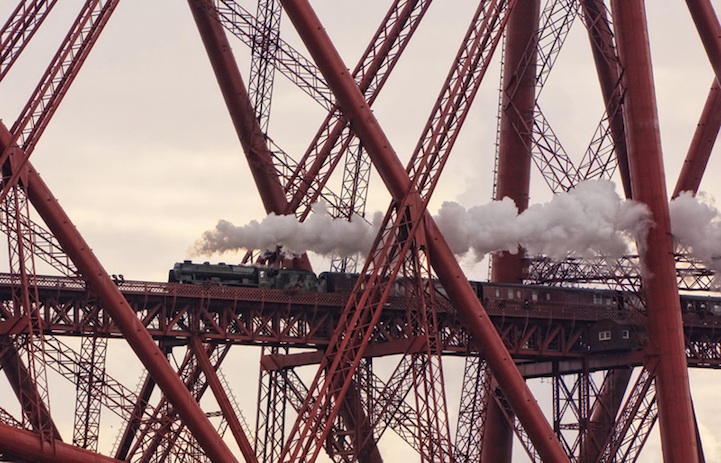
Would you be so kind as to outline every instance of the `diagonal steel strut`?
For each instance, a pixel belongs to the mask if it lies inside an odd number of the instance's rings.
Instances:
[[[40,215],[66,251],[113,318],[128,343],[186,422],[198,441],[213,461],[222,462],[233,462],[237,460],[215,430],[208,418],[179,379],[170,365],[148,332],[142,325],[125,298],[111,279],[47,186],[28,160],[24,166],[27,182],[28,197]],[[14,138],[4,125],[0,124],[0,148],[6,149]]]
[[[513,407],[543,459],[548,462],[568,460],[545,417],[523,379],[490,319],[469,284],[446,242],[430,214],[425,209],[420,213],[423,218],[432,265],[478,345]],[[382,130],[308,2],[304,0],[282,0],[283,6],[334,92],[341,108],[363,142],[381,177],[395,200],[402,203],[407,192],[412,190],[409,177],[392,148],[390,143]]]

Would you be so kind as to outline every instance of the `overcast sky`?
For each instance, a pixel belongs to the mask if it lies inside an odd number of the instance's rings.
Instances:
[[[33,155],[32,161],[110,274],[121,273],[128,279],[163,281],[173,263],[189,257],[194,241],[221,218],[240,225],[263,218],[265,214],[186,3],[167,0],[126,0],[121,3]],[[668,189],[672,190],[714,75],[683,2],[650,1],[648,13]],[[448,0],[435,3],[373,110],[404,163],[408,159],[439,90],[476,2],[465,0]],[[579,161],[603,112],[587,40],[581,24],[577,21],[542,96],[541,106],[567,151]],[[468,207],[488,202],[492,194],[492,177],[499,79],[497,65],[490,69],[431,205],[434,214],[442,201],[456,201]],[[37,81],[79,1],[61,3],[32,48],[0,87],[0,118],[10,127]],[[377,1],[326,0],[313,2],[349,68],[353,68],[389,3]],[[325,114],[320,107],[277,75],[269,135],[290,154],[300,157]],[[708,372],[694,372],[692,381],[704,443],[708,462],[721,462],[721,408]],[[715,183],[721,164],[715,151],[702,189],[717,198],[721,193]],[[389,197],[376,177],[367,212],[385,211]],[[535,172],[531,203],[547,201],[550,193]],[[247,77],[248,53],[243,43],[231,39],[241,69]],[[284,38],[301,49],[289,21],[284,17]],[[658,460],[658,441],[654,438],[648,445],[647,462]],[[240,255],[197,257],[230,262],[240,260]],[[1,2],[0,15],[4,19],[15,2]],[[472,277],[483,278],[482,268],[468,268]]]

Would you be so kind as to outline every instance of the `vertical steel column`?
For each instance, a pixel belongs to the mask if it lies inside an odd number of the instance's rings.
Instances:
[[[484,426],[483,441],[480,461],[483,463],[510,463],[512,460],[514,431],[493,395],[491,393],[488,398],[484,398],[486,402]],[[488,375],[490,373],[486,372],[484,374]]]
[[[429,213],[424,210],[425,232],[428,240],[429,254],[432,265],[440,280],[469,330],[513,408],[545,462],[567,462],[568,459],[536,401],[525,382],[494,326],[468,282],[443,236]],[[307,0],[281,0],[287,13],[333,91],[346,118],[361,139],[381,177],[395,200],[402,202],[410,186],[410,179],[364,98]]]
[[[359,463],[383,463],[383,459],[377,446],[370,420],[362,404],[358,382],[353,381],[346,394],[343,400],[343,405],[339,413],[346,424],[346,429],[355,434],[355,441],[360,444],[355,450],[357,452],[356,456]]]
[[[529,202],[533,114],[535,106],[536,72],[536,35],[539,20],[540,0],[519,0],[510,17],[507,26],[503,76],[504,76],[502,101],[503,109],[501,114],[499,144],[496,200],[508,197],[513,200],[520,211],[527,209]],[[492,281],[508,283],[522,283],[527,264],[523,251],[519,249],[515,255],[507,252],[492,256]]]
[[[499,141],[496,201],[508,197],[513,200],[520,211],[527,209],[529,202],[532,136],[533,115],[535,107],[537,45],[536,40],[540,10],[540,0],[519,0],[508,20],[504,58],[502,106]],[[512,458],[513,430],[496,401],[491,399],[486,406],[486,417],[481,459],[482,463],[510,463]],[[491,281],[507,283],[522,283],[527,266],[524,252],[520,247],[514,255],[506,251],[492,256]]]
[[[698,462],[698,456],[695,428],[686,361],[683,326],[677,285],[665,179],[646,17],[643,0],[612,0],[617,42],[626,85],[625,116],[627,127],[629,162],[634,199],[647,205],[653,214],[654,226],[649,230],[646,242],[639,240],[642,268],[643,286],[648,308],[649,355],[657,355],[660,361],[656,372],[658,407],[662,446],[665,462]]]
[[[614,429],[615,418],[622,404],[624,395],[630,381],[633,368],[624,368],[608,371],[600,391],[590,411],[588,428],[584,438],[584,442],[579,460],[582,463],[589,463],[597,461],[599,455],[603,449],[602,447]]]
[[[206,415],[179,379],[163,354],[139,320],[123,295],[111,279],[40,176],[28,161],[24,166],[26,174],[28,197],[37,211],[68,255],[73,260],[84,279],[93,289],[115,322],[129,345],[172,403],[193,433],[195,437],[211,459],[218,462],[235,462],[235,458],[214,428]],[[0,148],[5,149],[13,138],[5,126],[0,123]]]

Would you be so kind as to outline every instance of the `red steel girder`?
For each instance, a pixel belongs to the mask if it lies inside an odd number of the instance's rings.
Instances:
[[[673,248],[657,111],[644,2],[640,0],[613,0],[612,5],[615,21],[617,42],[627,91],[624,105],[632,188],[634,199],[648,205],[655,223],[650,229],[645,243],[640,241],[643,286],[647,304],[648,328],[651,349],[659,354],[660,362],[656,374],[662,447],[665,461],[697,462],[698,458],[695,428],[686,361],[685,346],[673,253]]]
[[[293,83],[310,96],[325,109],[330,111],[334,104],[332,94],[325,81],[315,65],[280,37],[273,62],[274,67]],[[252,48],[256,36],[264,34],[258,26],[258,20],[249,12],[240,5],[237,0],[221,0],[214,3],[223,26],[233,35]]]
[[[546,420],[480,303],[469,285],[453,255],[431,216],[424,209],[422,213],[428,238],[431,262],[441,281],[480,346],[487,361],[533,441],[545,461],[569,461]],[[411,186],[409,177],[396,156],[389,142],[372,113],[309,4],[302,0],[284,0],[282,4],[335,94],[344,113],[364,143],[374,164],[392,195],[398,202],[402,202]]]
[[[129,453],[131,458],[139,463],[148,463],[152,461],[165,461],[169,455],[175,455],[190,448],[195,450],[196,446],[192,440],[192,436],[187,433],[186,423],[178,417],[177,409],[168,400],[167,396],[162,395],[158,400],[153,409],[149,411],[150,419],[142,422],[134,444]],[[209,385],[202,373],[199,360],[192,349],[186,349],[183,360],[177,370],[177,375],[191,394],[196,402],[200,402]],[[225,357],[229,349],[227,345],[220,346],[214,343],[210,343],[202,347],[206,350],[209,359],[212,354],[211,367],[216,369]],[[160,347],[169,357],[175,343],[166,344],[161,342]]]
[[[23,168],[27,176],[27,186],[28,197],[37,211],[74,262],[85,279],[92,287],[111,315],[131,347],[169,399],[177,408],[198,441],[212,459],[216,461],[235,461],[235,458],[215,430],[205,414],[178,378],[168,362],[146,329],[141,326],[129,305],[91,250],[40,176],[28,160]],[[4,125],[0,125],[0,148],[5,150],[9,147],[13,137]]]
[[[148,405],[149,400],[155,386],[155,382],[150,375],[146,375],[143,384],[138,395],[137,400],[126,424],[121,437],[117,446],[115,458],[122,460],[126,460],[132,444],[134,437],[140,426],[141,419]]]
[[[490,375],[486,374],[486,363],[478,356],[468,355],[465,360],[464,372],[456,431],[454,456],[459,461],[481,461],[481,455],[487,417],[486,408],[488,400],[491,396],[490,387]]]
[[[671,198],[677,198],[682,192],[687,191],[697,193],[714,146],[721,126],[721,87],[717,78],[714,78],[695,132],[688,150],[687,154]]]
[[[235,129],[241,144],[266,211],[281,214],[285,211],[287,203],[278,174],[273,164],[273,158],[266,141],[266,135],[262,132],[249,96],[216,10],[207,0],[188,0],[189,5],[218,82]]]
[[[512,455],[514,431],[509,421],[512,417],[506,415],[490,389],[494,386],[493,376],[489,371],[485,371],[482,382],[488,384],[489,393],[488,396],[483,398],[484,410],[484,431],[481,437],[482,441],[479,462],[495,463],[511,462]]]
[[[532,132],[521,130],[533,126],[536,93],[536,66],[537,34],[540,10],[540,0],[521,0],[510,15],[506,34],[502,89],[502,107],[498,143],[496,201],[508,197],[513,200],[520,212],[528,208],[531,170]],[[481,462],[510,462],[512,454],[512,429],[495,400],[489,400],[486,409],[487,414]],[[492,257],[491,282],[522,283],[527,266],[524,252],[520,247],[514,255],[505,251]]]
[[[711,3],[705,0],[687,0],[688,7],[714,71],[715,76],[701,116],[672,196],[676,197],[683,191],[697,192],[721,126],[721,100],[719,84],[721,77],[721,26]]]
[[[621,368],[606,372],[604,381],[589,414],[589,422],[587,426],[587,432],[584,437],[585,441],[582,446],[580,462],[595,462],[603,449],[603,445],[610,437],[614,429],[615,419],[623,401],[624,394],[630,382],[633,368]]]
[[[540,0],[521,0],[509,19],[504,58],[503,111],[501,115],[500,128],[496,195],[495,199],[499,200],[508,197],[514,201],[519,211],[523,211],[528,207],[529,199],[531,164],[531,132],[522,132],[516,128],[532,127],[535,103],[536,77],[536,34],[539,18]],[[523,280],[526,264],[524,252],[520,250],[514,254],[506,252],[493,256],[491,274],[491,280],[496,282],[519,283]]]
[[[216,399],[246,462],[251,463],[257,463],[258,461],[253,448],[241,425],[239,419],[234,410],[226,392],[216,372],[217,366],[213,366],[210,360],[206,350],[198,337],[192,337],[190,341],[190,348],[196,357],[199,366]]]
[[[629,392],[624,404],[621,409],[621,413],[617,416],[610,432],[601,448],[601,452],[595,461],[602,463],[609,463],[619,461],[635,461],[635,459],[628,459],[629,455],[636,455],[648,437],[649,432],[656,420],[657,414],[655,373],[658,367],[658,359],[652,357],[647,359]]]
[[[13,126],[11,131],[12,137],[7,143],[3,142],[3,150],[0,159],[0,166],[4,166],[10,156],[12,145],[16,144],[22,148],[22,154],[15,159],[16,167],[20,167],[28,159],[41,135],[47,126],[74,79],[115,9],[119,0],[87,0],[31,97]],[[4,180],[0,194],[0,199],[4,198],[17,181],[21,169],[15,168],[10,179],[4,178],[8,173],[2,172]]]
[[[464,118],[467,109],[487,64],[481,58],[484,52],[491,53],[497,43],[499,35],[492,39],[493,35],[487,32],[502,30],[504,22],[498,18],[504,16],[498,12],[504,10],[505,5],[488,5],[488,14],[482,14],[484,4],[479,7],[464,43],[468,46],[462,49],[456,61],[456,67],[449,77],[444,88],[457,90],[439,98],[434,115],[429,121],[426,134],[413,156],[414,161],[409,169],[412,173],[414,168],[421,168],[413,174],[421,190],[429,196],[437,180],[437,174],[442,167],[455,138],[451,129],[459,127]],[[413,216],[406,217],[406,206],[399,206],[396,219],[402,228],[395,230],[411,236],[412,232],[408,232],[412,224],[406,221]],[[366,315],[358,316],[362,309],[371,311],[376,318],[382,303],[383,295],[380,302],[371,302],[364,307],[354,310],[353,323],[360,319],[365,319]],[[364,348],[363,344],[353,347],[342,347],[337,356],[347,355],[350,362],[353,355],[360,355]],[[377,243],[381,256],[385,253],[389,256],[395,256],[397,249],[390,251]],[[391,281],[396,273],[391,272],[375,279],[375,281]],[[365,321],[358,325],[349,325],[346,329],[363,330],[363,323],[372,328],[374,321],[369,324]],[[311,427],[305,426],[301,432],[301,441],[306,438]],[[366,268],[362,274],[376,273],[377,269],[370,270]],[[407,244],[398,256],[403,257],[408,250]],[[354,338],[355,334],[346,333],[342,339]],[[369,281],[364,283],[367,288],[373,288],[374,283]],[[386,219],[387,223],[396,208],[392,208]],[[384,257],[379,257],[377,262],[384,266]],[[422,149],[427,149],[422,157],[418,156]],[[454,106],[464,110],[449,111]],[[318,387],[318,376],[312,387]],[[333,348],[329,347],[327,352],[333,352]],[[414,229],[418,225],[417,220],[413,225]],[[357,348],[357,354],[350,353]],[[388,268],[383,268],[381,272],[386,272]],[[341,390],[333,394],[343,394]],[[422,440],[435,439],[421,437]],[[413,193],[409,202],[413,202]],[[316,406],[311,413],[316,413]],[[362,298],[369,297],[365,293]],[[390,231],[385,237],[391,236]],[[394,271],[399,271],[397,265]],[[357,335],[363,334],[359,330]],[[365,340],[369,335],[365,333]],[[336,345],[331,341],[331,346]]]
[[[323,444],[327,453],[334,462],[343,462],[352,461],[356,456],[351,453],[352,447],[346,438],[349,432],[356,433],[360,430],[360,434],[355,434],[356,438],[367,438],[358,446],[357,459],[361,462],[382,462],[382,458],[375,444],[365,413],[359,414],[360,408],[353,412],[352,408],[363,406],[358,390],[358,385],[354,383],[351,393],[344,400],[344,410],[340,410],[344,419],[350,419],[353,423],[341,423],[341,420],[335,420],[331,425],[331,432]],[[280,388],[286,399],[297,413],[301,412],[304,401],[308,393],[308,389],[301,379],[293,369],[287,369],[280,372],[277,378]],[[361,423],[355,423],[356,418],[361,418]],[[281,461],[280,458],[271,461]],[[283,449],[278,449],[278,453]]]
[[[3,370],[12,388],[20,402],[21,409],[35,432],[45,429],[49,430],[54,440],[63,441],[45,403],[39,399],[40,395],[30,373],[24,364],[16,346],[9,337],[3,336],[0,351],[0,366]]]
[[[20,2],[0,31],[0,82],[5,77],[10,69],[54,6],[57,0],[25,0]]]
[[[13,427],[0,422],[0,447],[4,456],[16,458],[22,461],[30,461],[40,463],[77,463],[81,462],[104,463],[123,463],[122,461],[57,441],[52,445],[40,442],[34,433]]]
[[[252,56],[251,61],[249,93],[261,130],[267,134],[269,120],[275,69],[273,63],[278,47],[278,43],[282,8],[278,0],[258,0],[257,4],[258,18],[256,25],[259,32],[256,36],[251,47]]]
[[[284,442],[285,419],[288,402],[288,387],[284,379],[288,372],[268,369],[264,367],[264,357],[278,356],[281,351],[287,356],[288,348],[273,346],[269,348],[263,347],[260,354],[260,368],[258,386],[258,393],[255,430],[255,445],[258,459],[263,463],[270,463],[278,461]],[[302,396],[299,401],[303,400]]]
[[[606,8],[602,0],[581,0],[585,22],[592,48],[593,56],[609,122],[610,130],[614,143],[614,150],[624,191],[627,198],[632,198],[623,116],[620,106],[622,99],[620,72],[617,53],[615,48]]]
[[[76,394],[75,415],[73,435],[73,444],[92,451],[97,451],[100,428],[100,418],[104,379],[98,372],[105,372],[108,338],[94,335],[81,338],[81,351],[78,357],[79,370],[76,376]]]
[[[23,227],[29,214],[28,202],[23,189],[18,186],[14,186],[9,189],[9,195],[3,199],[2,213],[3,228],[8,236],[9,270],[18,275],[18,281],[12,292],[12,299],[15,315],[25,320],[28,328],[24,337],[15,337],[16,347],[20,347],[19,340],[26,354],[28,378],[31,384],[19,390],[24,397],[21,401],[28,400],[32,405],[32,412],[37,415],[29,420],[33,424],[43,440],[52,442],[57,432],[52,422],[47,420],[48,416],[43,416],[42,412],[50,401],[45,365],[43,333],[43,322],[39,313],[39,297],[36,285],[32,284],[36,277],[34,256],[31,232]],[[11,165],[19,158],[12,156],[9,160]],[[19,150],[9,150],[19,155]]]
[[[717,79],[721,76],[721,37],[719,34],[721,31],[718,18],[710,0],[686,0],[689,11],[695,24]]]
[[[353,76],[369,105],[373,103],[431,3],[431,0],[395,0],[353,72]],[[352,132],[339,108],[334,107],[323,122],[317,133],[286,186],[290,198],[288,212],[296,211],[301,204],[305,205],[303,210],[297,211],[297,215],[303,219],[309,214],[311,204],[317,200],[335,167],[342,157],[342,153],[348,150],[355,136]],[[353,206],[342,215],[349,217],[358,212],[353,201]],[[353,178],[366,172],[353,172]]]
[[[417,308],[412,309],[408,306],[407,313],[408,325],[416,332],[423,341],[424,351],[411,355],[413,385],[418,424],[418,441],[420,445],[421,461],[453,462],[453,454],[446,402],[446,396],[441,356],[442,348],[439,338],[440,329],[438,323],[435,285],[429,263],[422,252],[410,252],[406,261],[407,268],[403,269],[404,276],[411,276],[406,279],[407,290],[417,302]],[[418,233],[415,238],[421,243],[420,238]]]

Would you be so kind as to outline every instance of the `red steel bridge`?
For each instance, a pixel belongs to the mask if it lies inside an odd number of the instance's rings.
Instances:
[[[658,4],[634,0],[480,0],[408,163],[404,166],[371,108],[424,19],[431,0],[388,0],[386,13],[357,65],[340,55],[308,0],[260,0],[250,5],[234,0],[192,0],[188,3],[266,212],[308,218],[313,203],[323,199],[338,220],[364,214],[372,168],[393,198],[371,252],[360,262],[340,257],[331,263],[335,270],[360,272],[360,280],[351,294],[340,294],[129,281],[109,275],[34,167],[30,156],[120,1],[19,0],[0,34],[0,86],[52,13],[73,3],[80,10],[20,115],[6,114],[0,128],[0,222],[8,241],[9,270],[0,275],[0,365],[16,398],[13,407],[0,408],[0,454],[10,461],[86,462],[136,461],[381,462],[390,440],[421,461],[508,462],[517,457],[546,462],[636,462],[654,427],[658,427],[664,462],[705,462],[688,378],[688,367],[720,367],[719,317],[682,310],[679,290],[710,290],[714,274],[671,241],[668,199],[684,191],[697,192],[721,123],[721,26],[710,0],[687,0],[687,6],[715,76],[674,192],[667,194],[646,13]],[[639,294],[639,305],[621,310],[550,304],[529,309],[521,303],[484,303],[473,290],[427,207],[493,60],[502,63],[493,191],[496,199],[511,197],[522,211],[528,207],[532,171],[537,171],[553,193],[567,192],[586,179],[615,179],[627,197],[648,205],[655,221],[637,257],[556,260],[520,252],[493,256],[489,279],[498,283],[551,285],[580,284]],[[606,110],[581,160],[568,155],[542,111],[538,98],[574,23],[586,32]],[[307,94],[310,105],[320,105],[328,114],[304,153],[289,153],[273,142],[269,121],[274,80],[282,75]],[[249,407],[238,400],[225,358],[251,345],[260,350],[258,394]],[[597,353],[579,342],[594,324],[611,320],[622,323],[642,341],[628,349]],[[144,366],[141,378],[114,378],[106,367],[118,342]],[[250,49],[250,74],[243,77],[230,46],[239,41]],[[460,391],[453,391],[444,367],[450,360],[464,363]],[[281,16],[304,43],[294,48],[280,32]],[[548,398],[528,387],[531,378],[547,378]],[[54,377],[67,379],[64,398],[55,395]],[[297,258],[282,264],[310,269],[308,258]],[[101,432],[114,434],[112,449],[101,445]],[[405,297],[392,293],[395,281],[406,282]],[[433,281],[442,282],[447,298],[433,290]]]

